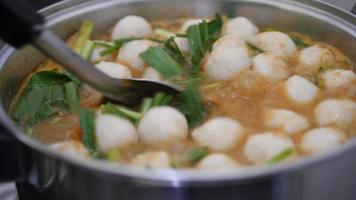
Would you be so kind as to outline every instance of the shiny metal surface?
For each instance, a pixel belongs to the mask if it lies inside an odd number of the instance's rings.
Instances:
[[[92,63],[87,62],[75,53],[60,39],[50,31],[44,29],[43,32],[32,42],[36,47],[76,76],[83,82],[102,92],[107,98],[127,104],[133,104],[141,102],[142,98],[154,95],[154,93],[162,91],[171,94],[175,94],[179,93],[179,88],[167,84],[163,82],[156,82],[147,80],[123,79],[118,79],[112,78],[98,70]]]
[[[313,200],[356,199],[356,140],[352,140],[346,144],[332,152],[318,156],[304,159],[292,165],[281,165],[271,168],[264,168],[247,171],[237,174],[205,174],[171,170],[165,171],[146,171],[119,165],[111,165],[98,161],[85,162],[62,156],[50,150],[44,145],[25,136],[8,117],[5,111],[9,109],[9,104],[19,86],[20,81],[38,64],[43,57],[32,48],[28,47],[16,52],[8,48],[0,50],[0,63],[2,67],[0,75],[0,90],[2,106],[0,110],[0,119],[27,148],[31,152],[34,162],[32,173],[26,180],[17,184],[19,188],[46,199],[178,199],[267,199]],[[192,16],[210,16],[219,11],[230,16],[241,15],[249,18],[260,27],[271,27],[284,30],[292,30],[308,34],[315,38],[332,44],[339,48],[356,63],[356,54],[354,48],[356,41],[356,18],[342,11],[315,1],[303,0],[296,1],[233,0],[229,1],[104,1],[87,1],[76,4],[71,2],[71,7],[50,8],[58,12],[52,13],[48,12],[48,26],[63,37],[68,36],[76,30],[81,21],[88,19],[92,20],[98,25],[96,30],[100,33],[109,29],[119,17],[129,14],[137,14],[142,15],[152,20],[164,16],[169,19],[187,15]]]

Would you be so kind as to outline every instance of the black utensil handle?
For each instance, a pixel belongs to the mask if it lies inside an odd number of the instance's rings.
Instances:
[[[27,2],[27,0],[0,0],[0,26],[1,24],[0,33],[0,38],[4,41],[8,43],[17,48],[22,46],[30,42],[40,34],[42,27],[44,23],[43,17],[36,12]]]
[[[0,124],[0,182],[15,181],[23,180],[29,172],[30,166],[30,157],[26,151],[24,150],[24,146],[19,143],[16,139],[12,137],[8,130]]]

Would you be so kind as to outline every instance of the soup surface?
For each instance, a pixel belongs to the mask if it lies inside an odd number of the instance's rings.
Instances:
[[[119,20],[112,30],[103,35],[93,35],[94,24],[89,21],[84,22],[80,30],[68,39],[68,45],[85,59],[94,63],[96,68],[113,78],[135,78],[171,82],[185,89],[181,94],[175,97],[160,92],[144,99],[139,106],[130,107],[106,100],[101,94],[80,81],[53,61],[47,59],[26,79],[12,107],[11,116],[25,129],[28,134],[62,153],[81,159],[99,159],[148,168],[165,168],[211,170],[238,170],[249,167],[275,164],[283,162],[292,162],[303,157],[330,151],[350,139],[356,131],[356,76],[353,71],[353,63],[334,47],[294,32],[284,32],[270,28],[260,28],[244,17],[228,18],[218,15],[208,19],[185,18],[172,21],[165,20],[149,22],[141,16],[127,16]]]

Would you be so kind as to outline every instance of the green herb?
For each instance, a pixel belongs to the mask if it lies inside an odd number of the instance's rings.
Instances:
[[[140,111],[143,115],[145,113],[152,107],[153,103],[153,99],[151,98],[144,98],[142,102]]]
[[[271,165],[279,163],[286,159],[293,154],[293,149],[291,148],[289,148],[285,150],[280,153],[266,162],[266,164]]]
[[[159,72],[166,78],[170,78],[171,77],[176,76],[182,73],[182,66],[176,61],[162,48],[158,46],[154,46],[156,47],[151,47],[149,48],[144,52],[140,54],[141,57],[145,62],[146,63]]]
[[[64,85],[66,97],[67,98],[70,110],[73,113],[77,113],[79,110],[79,100],[78,89],[78,85],[76,83],[72,82],[69,82]]]
[[[100,52],[100,56],[104,56],[112,53],[120,49],[124,44],[134,40],[138,40],[142,38],[129,37],[131,38],[122,38],[114,41],[114,46],[110,46]]]
[[[197,147],[195,148],[194,148],[188,151],[187,155],[188,157],[188,159],[191,164],[195,164],[199,162],[202,159],[208,155],[208,148],[206,147]]]
[[[220,15],[216,15],[215,19],[209,22],[204,21],[196,25],[189,26],[186,33],[189,43],[190,58],[193,70],[194,71],[198,71],[200,66],[201,61],[207,51],[210,51],[212,45],[214,41],[220,37],[220,35],[222,27],[222,19]]]
[[[64,88],[64,85],[72,80],[64,74],[52,71],[41,71],[43,72],[38,72],[32,76],[25,89],[23,93],[16,103],[12,110],[11,114],[14,120],[18,121],[22,124],[32,125],[42,120],[47,118],[60,112],[68,112],[68,105]]]
[[[173,96],[165,94],[166,93],[159,92],[155,94],[153,98],[144,98],[141,105],[140,112],[140,113],[144,114],[145,113],[151,108],[155,106],[159,106],[168,105],[170,104],[173,98]]]
[[[78,33],[77,38],[73,46],[73,49],[76,53],[81,54],[88,40],[89,40],[94,28],[94,23],[90,21],[84,21]]]
[[[100,52],[100,56],[104,56],[112,53],[119,50],[123,45],[131,41],[136,40],[142,40],[146,38],[132,37],[128,37],[130,38],[123,38],[115,40],[114,43],[107,43],[107,48],[106,48]],[[162,43],[162,41],[157,39],[151,38],[147,38],[145,39],[153,41],[155,42]]]
[[[113,162],[117,162],[123,159],[122,158],[122,157],[119,149],[112,149],[108,151],[105,154],[106,159],[109,161]]]
[[[173,36],[164,43],[165,50],[172,58],[176,60],[179,64],[184,65],[186,64],[185,58],[184,58],[183,54],[174,40]]]
[[[173,98],[173,96],[169,95],[167,95],[161,100],[160,105],[168,105],[172,102]]]
[[[114,47],[115,45],[115,43],[114,42],[110,42],[102,40],[94,40],[93,42],[97,45],[99,45],[105,47]]]
[[[154,31],[155,34],[167,39],[168,38],[175,36],[175,34],[169,31],[164,29],[156,28]]]
[[[81,52],[81,56],[86,60],[90,60],[88,59],[90,58],[92,53],[95,46],[95,43],[93,41],[89,40],[88,40],[83,48]]]
[[[192,82],[187,86],[186,90],[185,90],[178,95],[178,107],[181,112],[186,116],[189,123],[190,127],[194,127],[196,125],[202,120],[205,115],[205,109],[202,103],[202,98],[201,96],[196,82]]]
[[[127,119],[134,123],[138,122],[141,119],[142,115],[142,114],[131,110],[123,107],[114,105],[110,103],[108,103],[106,104],[101,106],[101,111],[104,113],[116,115],[123,118]]]
[[[157,106],[168,105],[171,101],[173,97],[170,95],[164,94],[166,93],[158,92],[158,94],[157,92],[153,98],[153,100],[152,107]]]
[[[170,79],[173,82],[187,88],[178,97],[178,107],[186,116],[191,127],[199,123],[205,115],[205,111],[199,89],[197,85],[201,77],[199,73],[199,68],[205,53],[211,50],[211,45],[220,35],[222,27],[222,19],[218,14],[213,21],[208,22],[204,21],[201,23],[188,27],[186,34],[181,37],[188,37],[191,67],[188,69],[181,66],[187,66],[187,64],[182,53],[172,37],[165,42],[164,48],[156,46],[157,47],[151,47],[140,55],[144,62],[151,66],[159,72],[166,78]],[[166,105],[170,103],[173,97],[162,97],[164,96],[159,94],[153,100],[152,106],[156,106],[158,101],[162,105]],[[150,109],[145,104],[143,111]]]
[[[220,36],[223,25],[223,20],[221,16],[222,15],[216,14],[215,17],[215,19],[208,22],[207,27],[208,25],[209,38],[213,40],[217,40]]]
[[[152,106],[159,106],[164,98],[165,96],[166,95],[162,92],[157,92],[159,93],[156,93],[153,99],[153,101]]]
[[[82,133],[82,141],[85,147],[92,152],[94,152],[96,151],[95,132],[95,113],[93,110],[85,109],[81,109],[79,113],[80,129],[81,127]]]
[[[197,71],[199,70],[200,62],[204,55],[204,53],[205,49],[203,49],[202,38],[201,33],[199,27],[199,25],[192,25],[194,26],[190,26],[187,30],[187,35],[189,42],[189,49],[191,58],[191,62],[194,69]]]

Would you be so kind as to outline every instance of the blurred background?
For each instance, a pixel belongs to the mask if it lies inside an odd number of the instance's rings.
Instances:
[[[0,200],[16,200],[17,196],[15,188],[13,183],[6,183],[4,184],[0,184]],[[334,5],[349,12],[349,11],[354,10],[356,11],[356,0],[319,0],[321,1],[325,1]],[[61,0],[28,0],[36,9],[40,9],[47,6],[60,1]],[[65,0],[68,1],[77,1],[75,0]],[[81,1],[85,1],[83,0],[78,0]]]
[[[349,11],[352,9],[356,2],[356,0],[319,0],[321,1],[325,1],[335,5],[339,7]],[[58,0],[27,0],[31,2],[32,2],[33,5],[38,9],[54,3],[60,1]],[[356,7],[354,8],[355,10],[356,8]]]

